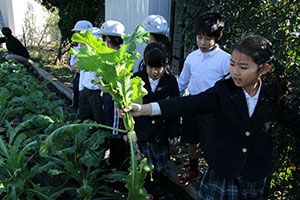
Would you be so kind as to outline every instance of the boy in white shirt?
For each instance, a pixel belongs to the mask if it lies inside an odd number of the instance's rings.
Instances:
[[[185,60],[183,69],[178,80],[178,84],[181,97],[187,88],[190,95],[195,95],[206,90],[211,87],[214,86],[215,82],[223,78],[229,73],[230,55],[221,49],[219,47],[218,42],[223,34],[224,22],[221,16],[217,13],[208,12],[203,14],[196,20],[195,25],[196,38],[198,49],[190,53]],[[206,135],[211,133],[212,115],[201,114],[197,115],[183,117],[183,123],[181,137],[181,141],[189,144],[188,146],[189,168],[186,173],[179,177],[177,181],[183,184],[198,176],[199,173],[198,168],[198,160],[200,155],[199,144],[200,143],[203,150],[205,146]]]

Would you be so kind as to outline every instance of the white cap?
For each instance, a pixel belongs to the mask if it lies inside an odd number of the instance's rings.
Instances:
[[[125,28],[123,24],[118,21],[110,20],[109,20],[102,24],[102,25],[100,29],[100,34],[102,35],[117,36],[121,36],[125,34]]]
[[[93,27],[91,30],[93,36],[98,37],[96,38],[100,38],[101,31],[100,28],[96,27]]]
[[[71,31],[80,31],[90,29],[94,28],[93,27],[92,23],[86,20],[81,20],[77,22],[74,27]]]
[[[144,25],[145,30],[150,32],[151,33],[163,34],[167,35],[168,33],[168,23],[166,19],[163,16],[159,15],[150,15],[144,19],[142,23],[143,27]]]

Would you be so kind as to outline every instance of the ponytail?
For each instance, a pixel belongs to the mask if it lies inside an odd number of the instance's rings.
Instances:
[[[276,103],[275,104],[278,109],[278,107],[279,105],[288,103],[290,100],[288,95],[289,91],[288,83],[286,80],[286,74],[284,65],[278,60],[273,56],[272,57],[268,63],[273,66],[273,72],[268,75],[267,74],[266,80],[271,79],[270,83],[271,89],[272,94],[271,95],[274,99]],[[272,77],[272,78],[270,77],[271,75]]]

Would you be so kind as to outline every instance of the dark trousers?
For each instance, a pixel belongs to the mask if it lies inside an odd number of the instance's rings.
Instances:
[[[100,95],[101,90],[90,90],[86,88],[84,88],[81,92],[80,90],[79,99],[79,113],[81,121],[88,119],[95,121],[98,123],[104,124],[104,118],[103,103],[103,99]]]
[[[105,117],[105,124],[112,127],[114,122],[114,103],[112,99],[112,96],[108,93],[104,93],[103,96],[104,111]]]
[[[124,141],[121,135],[117,135],[119,136],[112,136],[112,138],[110,140],[110,160],[109,160],[111,165],[119,170],[126,171],[128,170],[129,164],[129,152],[130,146],[129,148],[129,143]]]
[[[76,109],[80,108],[79,107],[79,81],[80,73],[76,72],[74,77],[73,80],[73,87],[72,102],[72,107]]]

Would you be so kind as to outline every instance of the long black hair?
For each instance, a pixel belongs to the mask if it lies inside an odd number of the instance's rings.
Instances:
[[[288,83],[285,78],[286,74],[285,72],[285,68],[281,62],[276,59],[272,52],[272,43],[267,39],[261,36],[255,35],[251,35],[246,37],[239,42],[234,46],[232,51],[238,51],[248,56],[261,68],[264,64],[268,64],[274,67],[272,71],[265,76],[263,80],[269,88],[267,91],[276,102],[276,106],[282,103],[287,103],[289,99],[288,96],[289,89],[288,88]]]

